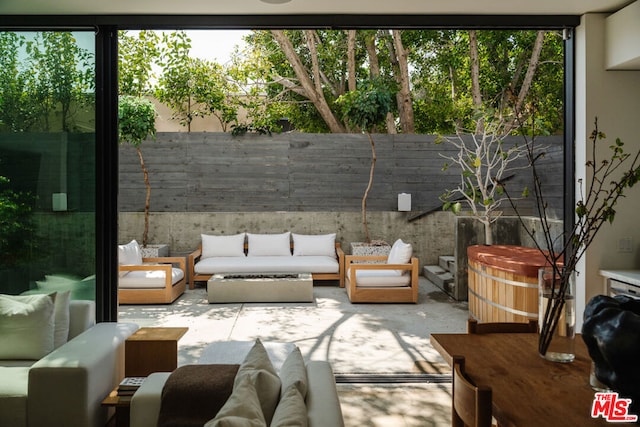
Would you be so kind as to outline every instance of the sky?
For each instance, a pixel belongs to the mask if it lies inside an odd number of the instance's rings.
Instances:
[[[241,46],[243,45],[242,37],[250,32],[243,30],[187,30],[186,32],[191,40],[192,46],[190,52],[192,57],[210,60],[223,64],[228,61],[236,45]]]

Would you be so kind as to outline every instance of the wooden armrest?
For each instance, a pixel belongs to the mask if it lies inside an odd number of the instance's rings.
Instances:
[[[186,262],[184,257],[150,257],[148,258],[143,258],[143,262],[161,263],[168,264],[178,264],[181,269],[185,272],[186,266]]]
[[[170,264],[143,264],[141,265],[120,265],[119,268],[120,271],[150,271],[154,270],[163,271],[170,274],[171,273],[172,265]]]

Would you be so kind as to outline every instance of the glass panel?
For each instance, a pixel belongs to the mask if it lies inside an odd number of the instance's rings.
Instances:
[[[0,135],[0,293],[16,294],[49,292],[71,289],[73,299],[95,299],[95,41],[93,32],[46,31],[42,32],[0,32]]]

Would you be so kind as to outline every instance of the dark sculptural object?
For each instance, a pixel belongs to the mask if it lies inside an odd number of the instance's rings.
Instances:
[[[585,309],[582,336],[591,357],[595,365],[595,374],[600,381],[619,393],[622,397],[631,398],[632,402],[630,412],[634,414],[640,414],[640,300],[620,295],[613,297],[600,295],[591,299]]]

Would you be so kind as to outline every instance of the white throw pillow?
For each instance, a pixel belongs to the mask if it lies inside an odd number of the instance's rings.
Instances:
[[[142,253],[139,245],[136,240],[132,240],[132,241],[126,244],[118,246],[118,252],[119,264],[124,265],[141,265],[143,261],[142,260]]]
[[[0,295],[0,333],[3,343],[0,347],[0,359],[13,360],[38,360],[54,350],[54,303],[50,295],[28,295],[22,296]]]
[[[202,258],[219,257],[240,257],[245,256],[244,247],[245,237],[245,233],[239,233],[241,234],[229,235],[211,235],[201,234],[202,244]]]
[[[406,264],[410,262],[412,254],[412,245],[408,243],[404,243],[400,238],[394,242],[387,259],[387,264]]]
[[[320,235],[304,235],[292,233],[294,246],[293,256],[323,256],[336,257],[335,241],[336,233]]]
[[[267,426],[261,407],[257,392],[249,377],[243,377],[235,384],[231,395],[220,410],[213,419],[207,422],[203,427],[256,427]]]
[[[70,314],[69,310],[71,291],[57,292],[53,296],[54,302],[54,349],[59,347],[68,341],[70,322]]]
[[[248,239],[248,256],[291,256],[290,239],[290,232],[278,234],[257,234],[247,233]]]

